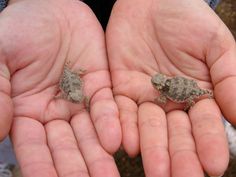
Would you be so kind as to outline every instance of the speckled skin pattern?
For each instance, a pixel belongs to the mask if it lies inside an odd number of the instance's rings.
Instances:
[[[154,88],[158,90],[160,94],[159,98],[157,98],[157,102],[165,104],[167,101],[167,99],[177,103],[186,103],[185,109],[183,110],[187,111],[190,107],[194,105],[195,103],[194,99],[198,98],[203,95],[208,95],[209,98],[213,98],[213,92],[209,90],[205,89],[201,89],[197,84],[196,81],[179,76],[172,77],[170,78],[163,74],[157,74],[152,77],[151,81],[154,87]]]
[[[81,69],[78,73],[71,71],[71,70],[66,64],[59,82],[59,87],[62,92],[61,98],[67,99],[68,100],[74,103],[81,103],[85,101],[87,107],[88,103],[88,98],[84,95],[83,90],[83,82],[80,76],[83,72]]]

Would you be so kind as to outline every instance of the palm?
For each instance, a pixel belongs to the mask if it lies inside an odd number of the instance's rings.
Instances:
[[[117,116],[117,109],[113,100],[110,86],[111,86],[105,52],[104,36],[100,26],[91,11],[82,3],[78,1],[66,1],[62,0],[57,2],[51,1],[17,1],[10,4],[3,12],[0,17],[1,31],[0,29],[1,41],[1,48],[4,65],[11,74],[11,79],[12,95],[14,107],[14,118],[12,130],[12,137],[17,157],[21,166],[24,176],[57,176],[72,175],[76,176],[80,175],[87,176],[119,176],[112,157],[101,147],[90,118],[94,121],[94,125],[103,146],[106,150],[112,153],[119,147],[120,131]],[[85,74],[82,76],[84,81],[84,93],[90,97],[91,110],[90,115],[85,109],[84,104],[74,104],[66,100],[55,98],[58,94],[58,84],[64,65],[68,61],[71,68],[75,71],[82,69],[86,70]],[[106,170],[100,170],[99,166],[105,163]],[[1,73],[6,73],[3,66]],[[34,169],[38,169],[36,175]],[[97,153],[91,154],[91,151]]]
[[[112,77],[114,94],[120,111],[120,117],[124,134],[123,137],[123,143],[125,148],[130,155],[135,155],[139,149],[139,140],[145,168],[147,176],[168,176],[170,167],[174,176],[203,176],[203,170],[201,166],[211,175],[215,176],[221,175],[226,167],[228,157],[225,137],[221,123],[221,117],[219,108],[213,100],[201,100],[192,108],[188,115],[181,111],[173,110],[183,106],[171,103],[161,108],[152,103],[157,95],[157,91],[152,86],[150,80],[151,76],[158,72],[166,74],[170,76],[180,75],[197,80],[199,85],[204,88],[215,88],[215,96],[218,103],[229,118],[233,119],[234,117],[231,106],[226,109],[224,105],[229,97],[235,97],[234,93],[227,93],[231,96],[223,96],[222,92],[231,83],[227,82],[217,84],[226,77],[226,73],[222,73],[219,65],[219,61],[226,64],[226,53],[235,46],[233,39],[227,29],[211,10],[202,1],[191,3],[187,1],[140,1],[135,2],[119,1],[114,6],[107,30],[107,40],[109,61]],[[164,164],[159,168],[154,167],[158,163]],[[187,170],[179,167],[179,165],[184,165]],[[214,160],[218,164],[211,164]],[[194,162],[188,164],[188,160]],[[218,154],[222,154],[219,159]],[[223,46],[229,46],[225,49]],[[236,65],[234,60],[232,64]],[[166,113],[164,115],[163,108]],[[216,145],[218,149],[214,148]]]

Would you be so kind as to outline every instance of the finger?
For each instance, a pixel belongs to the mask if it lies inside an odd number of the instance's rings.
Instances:
[[[104,88],[100,90],[93,96],[91,103],[91,117],[94,123],[97,133],[102,145],[108,152],[113,153],[119,148],[121,141],[121,130],[120,123],[118,117],[118,109],[113,97],[112,93],[110,88]]]
[[[168,127],[169,147],[169,151],[171,159],[171,171],[172,177],[203,177],[204,173],[198,158],[195,146],[195,144],[191,131],[191,126],[188,115],[185,112],[181,111],[173,111],[169,113],[168,113],[167,117]]]
[[[144,103],[139,107],[138,114],[139,118],[138,120],[140,135],[140,141],[141,151],[145,173],[147,177],[170,177],[170,161],[168,151],[168,143],[167,126],[166,117],[164,112],[161,108],[154,104],[150,103]]]
[[[1,114],[0,119],[0,141],[3,140],[4,136],[5,138],[9,132],[12,120],[13,106],[12,101],[10,97],[11,88],[10,81],[10,73],[7,68],[6,65],[2,64],[1,60],[0,63],[0,84],[1,82],[0,89],[0,110]],[[1,54],[1,48],[0,50],[0,58],[4,58],[3,57]]]
[[[236,45],[235,41],[227,28],[224,24],[221,24],[221,29],[220,27],[217,34],[212,41],[211,47],[208,52],[207,61],[210,68],[210,72],[212,80],[214,84],[214,91],[216,100],[220,107],[225,117],[234,124],[236,125],[236,96],[235,92],[236,88]],[[221,69],[223,65],[224,69]]]
[[[96,17],[91,10],[85,3],[77,1],[73,1],[71,6],[71,10],[69,14],[67,14],[72,24],[73,29],[76,29],[71,40],[71,45],[67,57],[74,63],[73,69],[81,69],[81,68],[86,70],[85,75],[82,77],[84,81],[84,90],[86,95],[91,96],[90,105],[90,109],[91,117],[93,121],[100,141],[103,146],[108,152],[113,153],[119,148],[121,141],[121,130],[118,117],[118,111],[111,90],[111,83],[108,68],[107,58],[106,53],[106,49],[104,37],[104,32],[101,27]],[[83,18],[86,17],[86,20]]]
[[[139,138],[137,114],[137,104],[132,100],[127,97],[123,96],[116,96],[115,99],[117,103],[119,109],[120,117],[120,121],[122,129],[122,143],[127,154],[132,157],[136,156],[139,152],[140,151],[139,144]]]
[[[72,127],[77,140],[78,144],[87,166],[89,170],[89,173],[91,177],[104,177],[106,176],[119,177],[119,173],[116,166],[115,162],[112,156],[105,151],[99,143],[97,136],[94,129],[93,125],[87,112],[83,112],[78,115],[74,116],[71,121],[71,125]]]
[[[223,174],[227,167],[229,158],[228,145],[223,125],[221,113],[217,105],[214,100],[205,99],[196,103],[194,107],[190,110],[189,115],[190,119],[192,123],[192,127],[193,135],[195,139],[198,155],[202,165],[206,172],[211,176],[219,176]]]
[[[88,171],[85,163],[77,145],[77,143],[71,127],[70,126],[67,122],[60,120],[56,120],[50,122],[46,124],[46,131],[48,140],[48,144],[52,155],[53,160],[59,176],[68,177],[89,177]]]
[[[47,141],[45,132],[44,128],[41,123],[35,120],[29,118],[23,117],[18,117],[14,119],[12,130],[12,139],[17,159],[21,168],[22,175],[25,177],[33,177],[31,176],[38,177],[56,177],[58,176],[54,166],[50,151],[47,145]]]

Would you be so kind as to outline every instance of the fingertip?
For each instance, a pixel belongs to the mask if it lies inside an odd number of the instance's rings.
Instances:
[[[91,116],[100,141],[105,150],[112,154],[117,151],[120,146],[121,142],[121,128],[120,123],[118,117],[118,110],[116,105],[114,101],[112,100],[101,100],[94,103],[91,108]]]
[[[211,134],[204,136],[199,143],[198,147],[198,151],[199,157],[204,168],[208,175],[213,176],[220,176],[224,173],[227,168],[229,161],[229,152],[227,144],[225,137],[220,135],[217,137],[214,135],[209,135]]]
[[[227,168],[229,160],[229,155],[228,144],[223,124],[220,110],[214,100],[205,99],[200,101],[191,109],[189,113],[192,124],[193,134],[194,138],[195,138],[198,155],[202,165],[206,172],[211,176],[219,176],[223,174]]]
[[[113,122],[107,122],[107,125],[110,127],[106,130],[104,130],[104,133],[100,133],[99,140],[100,138],[101,143],[104,148],[108,153],[113,154],[118,150],[121,144],[122,135],[121,134],[120,126],[117,126],[117,123]]]
[[[85,162],[86,162],[89,172],[89,176],[115,176],[113,177],[119,176],[118,171],[115,164],[114,158],[109,154],[108,154],[98,141],[97,136],[89,116],[89,114],[85,113],[83,114],[79,114],[73,117],[71,123],[72,127],[78,143],[80,152],[83,156]]]
[[[122,144],[126,152],[130,157],[134,157],[140,152],[139,139],[138,125],[137,114],[137,109],[138,111],[137,105],[133,100],[127,97],[118,95],[120,96],[118,96],[115,97],[116,102],[118,106],[119,110],[120,121],[122,130]]]
[[[137,156],[140,151],[138,131],[138,129],[137,125],[125,125],[127,126],[122,126],[122,130],[123,134],[122,143],[124,148],[126,152],[131,158]]]

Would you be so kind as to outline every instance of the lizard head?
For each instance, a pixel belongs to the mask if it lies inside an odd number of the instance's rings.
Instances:
[[[155,88],[159,90],[162,90],[166,83],[167,77],[163,74],[157,73],[159,74],[154,75],[151,80],[152,83],[154,87]]]
[[[68,96],[71,101],[72,99],[72,102],[79,103],[83,102],[83,101],[85,97],[82,91],[83,90],[78,89],[76,90],[72,91],[74,92],[69,92]]]

